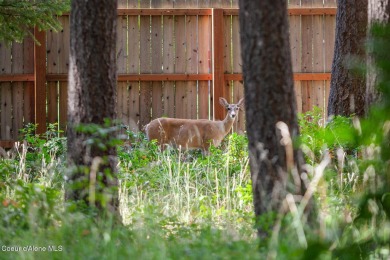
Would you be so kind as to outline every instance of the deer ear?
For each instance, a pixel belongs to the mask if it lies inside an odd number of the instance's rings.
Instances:
[[[237,106],[241,107],[240,108],[240,109],[244,109],[244,98],[241,98],[237,104]]]
[[[222,97],[220,97],[219,100],[220,104],[225,107],[227,107],[229,105],[227,101],[225,101],[227,100]]]

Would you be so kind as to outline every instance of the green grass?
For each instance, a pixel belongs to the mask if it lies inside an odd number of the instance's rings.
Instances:
[[[111,225],[110,223],[99,223],[81,214],[67,212],[63,197],[63,174],[66,170],[65,161],[65,140],[50,132],[55,126],[51,127],[47,135],[48,140],[44,141],[33,134],[33,126],[28,126],[25,130],[26,142],[18,152],[9,153],[0,160],[1,174],[0,184],[2,205],[0,211],[0,219],[2,223],[0,230],[0,246],[7,246],[0,253],[1,259],[64,259],[107,259],[124,258],[147,259],[248,259],[260,257],[253,227],[253,214],[248,156],[245,147],[247,141],[245,136],[231,135],[224,144],[222,150],[213,148],[210,157],[204,157],[198,152],[181,152],[171,149],[160,152],[155,143],[149,143],[142,134],[131,134],[133,147],[123,146],[118,149],[120,188],[120,211],[122,215],[124,226]],[[45,249],[45,252],[6,252],[13,249],[13,245],[19,247],[35,246],[38,251]],[[54,248],[61,251],[47,251]]]

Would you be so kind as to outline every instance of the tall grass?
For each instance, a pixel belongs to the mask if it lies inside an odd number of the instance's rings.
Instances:
[[[258,258],[258,253],[256,240],[254,235],[250,177],[248,166],[248,157],[245,147],[247,138],[235,134],[229,137],[223,146],[222,150],[213,148],[210,157],[204,157],[198,152],[185,152],[168,149],[161,152],[155,143],[149,143],[142,134],[131,134],[132,146],[119,147],[119,178],[120,210],[124,223],[122,227],[100,222],[78,213],[67,212],[64,200],[64,174],[66,170],[65,149],[65,139],[49,131],[44,138],[32,134],[34,126],[29,126],[25,131],[25,141],[12,151],[5,152],[0,160],[1,178],[0,177],[1,201],[0,218],[2,225],[0,229],[0,246],[6,246],[0,252],[0,257],[6,259],[68,258],[73,259],[85,258],[90,259],[134,258],[139,259],[173,259]],[[35,246],[31,251],[23,251],[26,246]],[[13,252],[10,250],[17,250],[20,245],[22,251]]]

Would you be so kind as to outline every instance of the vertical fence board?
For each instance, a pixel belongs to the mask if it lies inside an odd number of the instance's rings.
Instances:
[[[314,15],[313,18],[313,23],[312,27],[313,35],[313,72],[325,72],[324,47],[324,15]],[[324,114],[326,108],[325,103],[325,81],[313,81],[313,87],[315,95],[313,105],[319,107]],[[323,0],[314,0],[313,6],[318,7],[323,7]]]
[[[232,73],[232,33],[238,33],[234,31],[233,31],[231,27],[232,23],[232,17],[231,15],[227,15],[223,17],[224,26],[223,39],[224,46],[223,51],[224,74],[225,73]]]
[[[47,82],[47,122],[50,123],[57,123],[58,121],[58,82]]]
[[[33,82],[24,82],[23,97],[23,122],[25,126],[28,123],[33,123],[35,115],[34,114],[34,99],[33,90],[34,86]],[[31,36],[24,39],[23,44],[24,62],[23,67],[24,73],[34,73],[34,42]]]
[[[69,67],[70,42],[70,31],[69,16],[61,16],[63,17],[59,17],[59,21],[60,21],[62,25],[62,29],[61,30],[58,34],[58,66],[58,73],[63,74],[64,74],[68,73]]]
[[[59,33],[52,31],[54,30],[48,30],[46,36],[47,56],[47,68],[46,66],[47,73],[59,73],[59,55],[60,50],[59,43]],[[47,82],[47,123],[58,123],[58,82],[52,82]]]
[[[35,118],[35,123],[37,124],[36,133],[39,134],[46,132],[46,103],[41,101],[46,101],[46,45],[42,43],[39,47],[36,43],[34,46],[34,64],[35,72],[34,70],[35,96],[35,114],[34,112]],[[41,31],[36,27],[34,29],[34,35],[36,39],[40,42],[44,43],[46,36],[46,32]]]
[[[233,73],[232,63],[233,61],[233,55],[235,55],[232,44],[232,16],[228,15],[223,17],[224,30],[223,33],[223,72],[229,74]],[[233,95],[234,85],[233,81],[223,80],[223,86],[214,86],[217,87],[221,87],[225,89],[225,94],[224,99],[225,97],[230,104],[233,100]],[[225,111],[225,108],[221,108],[219,102],[217,106],[219,110]],[[215,96],[217,102],[219,100],[219,96]]]
[[[297,107],[297,113],[302,113],[302,101],[303,103],[302,94],[302,88],[301,81],[294,81],[294,87],[296,99]]]
[[[24,55],[23,59],[24,57],[24,73],[33,73],[34,71],[34,52],[33,54],[34,47],[34,43],[33,39],[29,36],[30,37],[25,38],[23,42],[23,46],[24,50],[23,51]]]
[[[233,73],[241,73],[242,71],[241,47],[240,43],[239,24],[239,16],[232,16],[232,30],[234,33],[232,34],[233,60]],[[233,81],[233,102],[236,103],[242,98],[244,98],[244,87],[241,81]],[[233,130],[238,133],[242,134],[246,130],[245,125],[245,114],[244,110],[240,111]]]
[[[197,74],[198,58],[197,29],[197,16],[188,16],[187,14],[186,19],[186,73],[191,74]],[[197,81],[188,81],[186,84],[186,94],[187,104],[186,113],[185,117],[191,119],[197,119]]]
[[[1,84],[1,135],[2,139],[9,140],[13,139],[12,138],[12,114],[11,110],[12,98],[12,92],[11,83],[7,82]]]
[[[116,54],[117,70],[118,74],[123,74],[127,72],[127,56],[128,58],[127,49],[127,37],[128,27],[127,16],[118,16],[117,21],[117,35],[116,50]]]
[[[175,52],[176,50],[175,57],[176,57],[175,64],[175,73],[185,73],[186,69],[186,37],[185,24],[186,26],[185,16],[175,16],[175,33],[176,45]],[[187,107],[186,86],[186,82],[182,81],[176,81],[175,86],[176,84],[175,103],[175,113],[177,118],[185,118],[187,114]]]
[[[10,74],[11,72],[11,47],[13,46],[8,46],[4,43],[0,43],[0,74]]]
[[[163,61],[162,59],[163,65],[163,73],[174,73],[175,63],[174,28],[174,16],[164,16],[163,19]],[[172,81],[164,81],[163,94],[164,116],[169,117],[175,117],[175,83]]]
[[[128,37],[128,73],[139,74],[140,50],[140,37],[139,16],[128,16],[128,26],[129,30]],[[128,100],[128,111],[126,112],[129,116],[128,125],[129,123],[129,129],[134,132],[138,132],[140,128],[139,126],[140,118],[140,104],[139,81],[135,82],[127,82]],[[132,0],[132,2],[129,1],[129,6],[136,6],[136,0]]]
[[[139,125],[140,117],[140,102],[139,87],[139,83],[137,82],[129,82],[128,88],[129,96],[129,102],[128,106],[129,110],[129,129],[134,132],[138,132],[140,129]]]
[[[70,41],[70,29],[69,16],[63,16],[60,20],[63,27],[59,35],[59,59],[58,70],[60,74],[64,74],[68,72],[69,68]],[[67,96],[68,82],[59,82],[59,91],[58,95],[59,95],[58,101],[59,113],[59,126],[62,131],[66,131],[67,115]]]
[[[11,83],[7,82],[2,82],[4,83],[0,83],[1,105],[0,107],[1,111],[1,139],[11,140],[12,117],[11,108],[11,102],[12,104],[11,96],[12,94]],[[0,45],[0,74],[7,74],[11,73],[11,50],[12,46],[6,46],[3,42]]]
[[[302,46],[301,55],[302,53],[301,59],[302,63],[301,64],[301,72],[306,73],[312,72],[313,65],[312,62],[312,41],[313,43],[312,36],[313,35],[312,28],[312,22],[313,16],[301,16],[301,40]],[[311,93],[312,81],[301,81],[302,91],[302,112],[310,111],[311,107]],[[308,7],[312,6],[312,0],[301,0],[302,7]]]
[[[58,42],[58,33],[54,32],[51,28],[47,33],[46,41],[47,51],[46,58],[47,56],[47,73],[58,73],[58,68],[57,63],[58,65],[58,47],[59,49]]]
[[[152,56],[151,54],[152,62],[152,73],[157,74],[162,74],[162,16],[152,16],[151,27],[151,40]],[[163,82],[160,81],[156,82],[152,82],[152,119],[158,118],[163,115],[163,105],[162,100],[163,96],[162,83]]]
[[[150,30],[150,22],[151,16],[141,16],[140,19],[140,74],[144,73],[146,74],[151,73],[151,50],[150,43],[151,45]],[[141,129],[150,122],[151,118],[152,87],[151,82],[141,82],[140,85],[140,127]]]
[[[34,83],[32,82],[26,82],[25,85],[23,96],[24,108],[23,115],[25,124],[34,122],[35,115],[34,114]]]
[[[223,39],[224,30],[223,9],[213,9],[213,23],[212,21],[213,37],[212,43],[213,53],[212,57],[213,71],[213,116],[215,120],[221,120],[225,117],[226,113],[224,109],[219,105],[219,97],[223,97],[228,98],[228,90],[225,85],[224,74],[224,64],[223,59],[224,53],[223,49],[224,43],[220,40]]]
[[[66,131],[67,121],[67,100],[68,96],[67,93],[68,86],[67,82],[60,82],[59,85],[59,126],[62,131]]]
[[[13,82],[12,85],[12,134],[11,132],[12,139],[19,139],[19,131],[23,126],[23,94],[24,82]],[[11,72],[17,74],[23,74],[24,70],[24,48],[23,43],[13,43],[12,48],[12,65]]]
[[[128,59],[127,46],[128,20],[128,16],[118,16],[117,21],[117,39],[116,48],[117,70],[117,74],[123,74],[127,73],[127,63]],[[121,123],[127,125],[129,124],[128,103],[128,93],[127,82],[117,82],[117,105],[116,103],[117,116]],[[127,1],[120,0],[118,3],[118,7],[123,8],[127,6]],[[120,132],[123,133],[123,131]]]
[[[312,31],[313,33],[312,37],[313,41],[313,68],[312,72],[324,72],[323,39],[323,15],[314,15],[312,21]],[[317,106],[324,112],[324,94],[325,96],[324,89],[324,81],[313,81],[312,84],[313,95],[312,102],[313,102],[311,107]],[[322,1],[315,0],[313,4],[315,7],[322,6]]]
[[[161,60],[162,64],[162,73],[174,73],[174,63],[175,59],[174,46],[174,15],[166,16],[162,16],[162,34],[161,38],[162,42],[162,56]],[[174,100],[175,92],[175,83],[172,81],[164,81],[162,87],[161,99],[162,101],[162,106],[160,114],[161,116],[170,117],[175,117],[175,98]],[[162,8],[174,8],[177,1],[165,0],[152,0],[151,4],[155,7]]]
[[[211,41],[211,20],[209,16],[198,16],[198,32],[197,30],[198,37],[198,73],[210,73],[209,59],[211,50],[210,51]],[[198,118],[203,119],[210,119],[209,110],[210,101],[209,94],[209,89],[210,81],[198,81],[198,101],[199,99],[198,108]]]

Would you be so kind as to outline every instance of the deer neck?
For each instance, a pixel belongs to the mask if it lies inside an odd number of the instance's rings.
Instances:
[[[233,119],[232,119],[228,114],[222,122],[223,124],[224,133],[225,135],[228,134],[232,127],[235,120]]]

